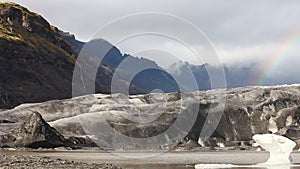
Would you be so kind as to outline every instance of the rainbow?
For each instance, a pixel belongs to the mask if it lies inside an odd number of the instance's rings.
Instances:
[[[275,51],[268,60],[269,60],[269,63],[263,68],[259,74],[260,75],[257,79],[256,81],[258,85],[264,85],[266,82],[267,78],[275,72],[275,71],[283,61],[287,55],[288,52],[299,42],[300,42],[300,30],[296,29],[298,30],[292,32],[282,40],[283,44],[282,42],[279,47]]]

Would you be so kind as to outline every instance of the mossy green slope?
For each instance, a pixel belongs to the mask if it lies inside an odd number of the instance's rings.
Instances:
[[[22,103],[47,101],[46,100],[67,98],[71,97],[72,89],[72,76],[76,58],[70,44],[60,36],[56,27],[50,25],[43,17],[38,14],[31,12],[27,9],[17,4],[13,3],[0,2],[0,109],[11,108]],[[109,86],[98,84],[96,91],[107,93],[109,89]],[[99,72],[103,78],[109,79],[111,75],[101,68]]]

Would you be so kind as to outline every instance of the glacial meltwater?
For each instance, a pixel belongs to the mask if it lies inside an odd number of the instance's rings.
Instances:
[[[205,164],[204,168],[221,168],[223,167],[235,169],[250,169],[255,167],[251,165],[265,162],[269,157],[269,153],[265,151],[256,152],[258,151],[194,151],[172,152],[167,152],[155,155],[161,152],[143,152],[139,151],[123,152],[114,153],[95,150],[65,150],[61,151],[49,150],[45,151],[41,150],[29,151],[28,150],[24,151],[18,150],[20,151],[1,151],[1,154],[14,154],[47,157],[55,159],[59,158],[62,159],[77,161],[91,163],[110,163],[134,169],[195,169],[195,164]],[[293,165],[289,166],[281,166],[276,168],[276,166],[262,167],[256,166],[255,169],[300,169],[300,166],[296,165],[300,163],[300,152],[295,151],[291,153]],[[124,158],[121,153],[125,153],[127,157],[129,153],[137,158]],[[150,154],[155,156],[148,158],[138,158],[140,156],[146,156]],[[221,164],[223,165],[216,165]]]

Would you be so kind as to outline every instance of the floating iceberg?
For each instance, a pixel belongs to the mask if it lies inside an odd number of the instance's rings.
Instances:
[[[257,134],[253,136],[254,141],[257,143],[263,148],[270,152],[270,156],[268,160],[264,163],[257,164],[260,165],[287,165],[291,164],[290,158],[290,154],[293,150],[293,149],[296,145],[297,144],[293,141],[283,136],[281,136],[273,134]]]
[[[257,134],[253,136],[253,138],[257,144],[269,152],[270,152],[270,155],[267,161],[263,163],[261,163],[254,165],[244,165],[222,164],[196,164],[195,167],[197,169],[205,169],[210,168],[208,169],[219,168],[236,168],[245,167],[258,168],[279,169],[288,169],[292,166],[291,163],[290,158],[290,154],[293,150],[293,149],[296,145],[297,144],[293,141],[283,136],[281,136],[273,134]]]

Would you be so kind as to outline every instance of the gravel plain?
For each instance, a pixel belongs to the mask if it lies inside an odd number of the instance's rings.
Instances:
[[[102,164],[92,163],[76,162],[72,160],[65,160],[57,158],[58,159],[52,159],[54,158],[26,155],[17,155],[5,154],[1,154],[0,157],[0,168],[3,169],[56,169],[70,169],[68,168],[77,169],[87,169],[85,168],[94,169],[123,169],[123,167],[118,167],[112,164],[104,163]]]

